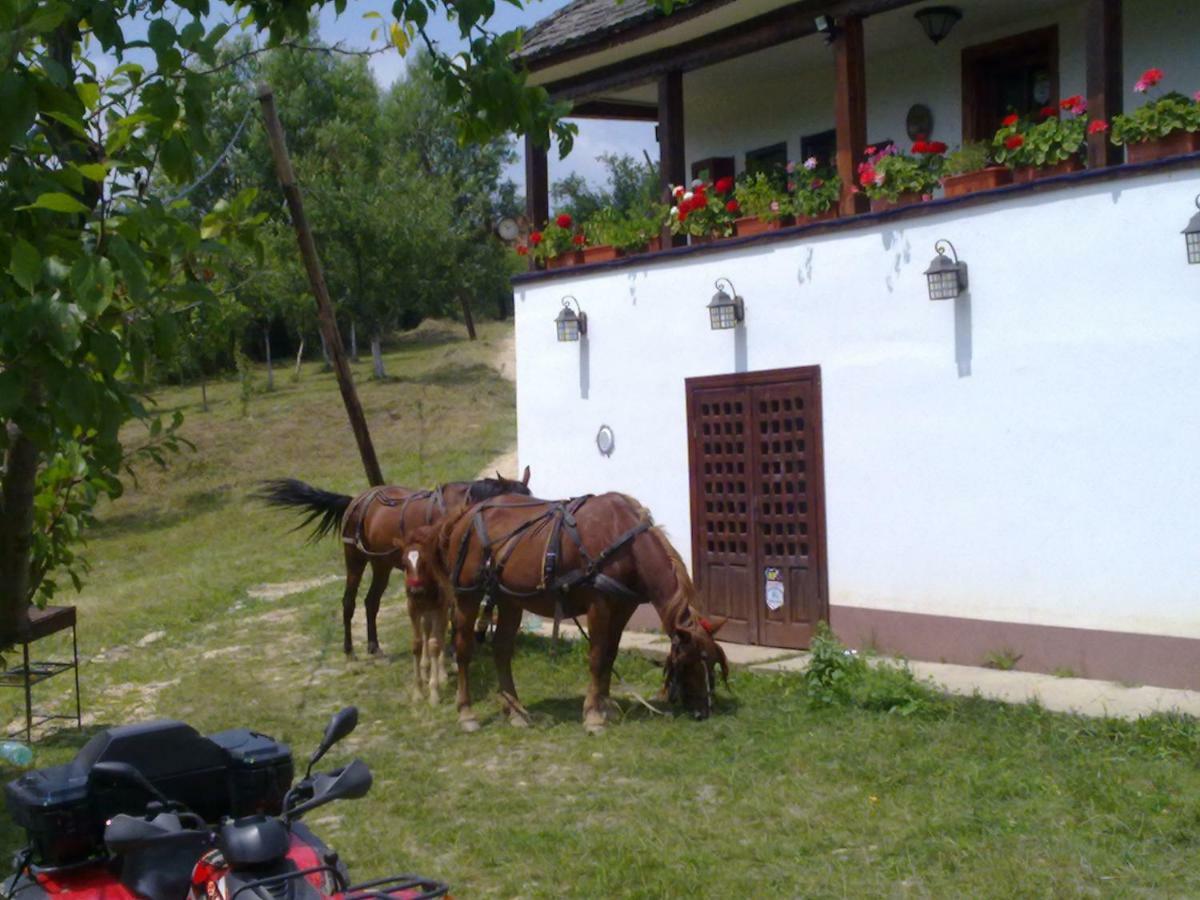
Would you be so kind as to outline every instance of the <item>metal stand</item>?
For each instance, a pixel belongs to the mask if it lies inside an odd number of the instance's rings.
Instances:
[[[30,610],[28,625],[19,636],[18,641],[22,648],[22,665],[0,671],[0,687],[24,688],[26,725],[24,730],[26,742],[31,744],[33,727],[55,719],[74,719],[78,728],[82,728],[76,625],[76,607],[70,606]],[[74,671],[76,715],[42,713],[34,711],[32,701],[32,686],[67,671]],[[40,639],[67,629],[72,630],[72,656],[71,661],[57,660],[30,661],[30,645]],[[19,730],[6,735],[11,738],[20,736]]]

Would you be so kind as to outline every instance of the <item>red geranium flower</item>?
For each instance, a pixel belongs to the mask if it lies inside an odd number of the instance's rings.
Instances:
[[[539,244],[542,240],[542,235],[539,231],[535,231],[530,234],[529,240],[530,244],[535,246]]]
[[[877,152],[877,148],[874,146],[868,146],[865,151],[865,155],[869,157],[874,156]]]
[[[1008,137],[1005,141],[1006,147],[1010,150],[1014,150],[1022,146],[1025,142],[1025,138],[1021,134],[1016,134]]]
[[[516,246],[516,253],[520,256],[526,256],[529,251],[527,245],[521,244]]]
[[[740,207],[738,201],[734,199],[730,199],[725,206],[726,210],[730,213],[737,213]]]
[[[564,213],[558,216],[555,223],[561,228],[566,229],[571,227],[573,221],[571,215]]]
[[[1109,127],[1108,123],[1106,121],[1098,119],[1090,123],[1088,127],[1088,133],[1093,134],[1102,133],[1107,131]]]
[[[944,142],[934,141],[929,144],[930,152],[934,154],[941,154],[947,152],[948,146]]]
[[[734,184],[734,179],[727,176],[720,179],[715,183],[715,190],[719,193],[724,194],[733,190]]]
[[[1084,99],[1080,94],[1064,99],[1060,104],[1061,109],[1068,111],[1073,111],[1075,110],[1084,103]]]
[[[583,246],[586,242],[586,238],[584,234],[575,234],[572,239],[573,243],[577,246]]]
[[[1002,127],[1010,127],[1014,125],[1019,121],[1019,117],[1016,113],[1012,113],[1004,118],[1001,122]]]
[[[1163,70],[1156,68],[1151,68],[1144,72],[1140,79],[1135,84],[1134,91],[1140,93],[1144,93],[1150,88],[1155,86],[1160,83],[1164,76]]]
[[[859,166],[859,173],[860,181],[864,187],[873,185],[876,179],[876,175],[874,167],[868,164],[863,164]]]
[[[1041,119],[1048,119],[1057,116],[1058,110],[1052,105],[1047,105],[1040,110],[1039,114]]]
[[[919,138],[912,146],[912,152],[920,154],[924,154],[929,152],[929,144],[923,139]]]

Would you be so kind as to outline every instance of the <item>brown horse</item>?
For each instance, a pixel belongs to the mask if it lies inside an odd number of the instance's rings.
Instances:
[[[364,570],[370,563],[372,575],[365,602],[369,654],[380,653],[376,622],[381,598],[387,587],[392,569],[402,566],[402,554],[394,542],[419,526],[439,524],[446,515],[458,512],[465,506],[505,494],[530,495],[528,484],[530,472],[527,466],[520,482],[499,476],[468,482],[450,482],[432,490],[420,491],[398,486],[374,487],[354,497],[321,490],[294,479],[280,479],[265,482],[256,496],[271,506],[300,508],[308,514],[297,530],[316,522],[310,540],[317,541],[340,525],[346,568],[346,580],[343,598],[344,651],[348,656],[353,653],[351,629],[357,594]]]
[[[595,734],[606,726],[611,675],[622,632],[639,603],[649,601],[655,608],[672,645],[665,666],[665,693],[672,702],[682,702],[698,720],[711,714],[716,665],[727,678],[726,657],[713,636],[723,622],[713,628],[692,609],[695,590],[681,558],[638,501],[612,492],[563,502],[502,495],[447,517],[442,526],[418,529],[407,547],[418,570],[422,565],[442,583],[443,591],[455,595],[455,648],[458,667],[458,705],[460,725],[468,732],[479,727],[470,706],[469,669],[473,647],[470,626],[485,595],[498,601],[499,617],[494,639],[494,655],[503,709],[513,724],[528,725],[528,714],[518,701],[511,666],[514,643],[524,609],[545,617],[554,617],[556,602],[565,616],[587,615],[591,680],[583,705],[584,728]]]

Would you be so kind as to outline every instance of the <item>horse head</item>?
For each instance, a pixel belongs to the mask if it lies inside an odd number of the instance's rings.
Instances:
[[[528,465],[524,469],[522,480],[507,479],[497,471],[495,478],[484,478],[472,482],[468,490],[468,503],[475,503],[505,494],[517,494],[527,496],[532,495],[528,485],[530,477],[530,469]]]
[[[668,700],[673,703],[679,703],[689,710],[695,719],[702,720],[711,715],[715,688],[715,668],[719,666],[723,680],[728,686],[728,663],[724,652],[714,637],[727,621],[723,619],[714,624],[704,617],[694,616],[676,626],[671,638],[671,648],[664,666],[665,680],[664,689]]]
[[[426,525],[415,529],[406,539],[394,538],[393,543],[401,553],[406,593],[409,597],[423,598],[437,592],[437,581],[435,568],[437,539],[439,531],[437,526]]]

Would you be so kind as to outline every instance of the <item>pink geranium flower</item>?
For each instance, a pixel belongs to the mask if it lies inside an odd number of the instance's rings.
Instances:
[[[1134,91],[1140,93],[1146,93],[1150,88],[1154,87],[1160,83],[1164,76],[1163,70],[1156,68],[1152,68],[1145,71],[1141,77],[1134,85]]]

